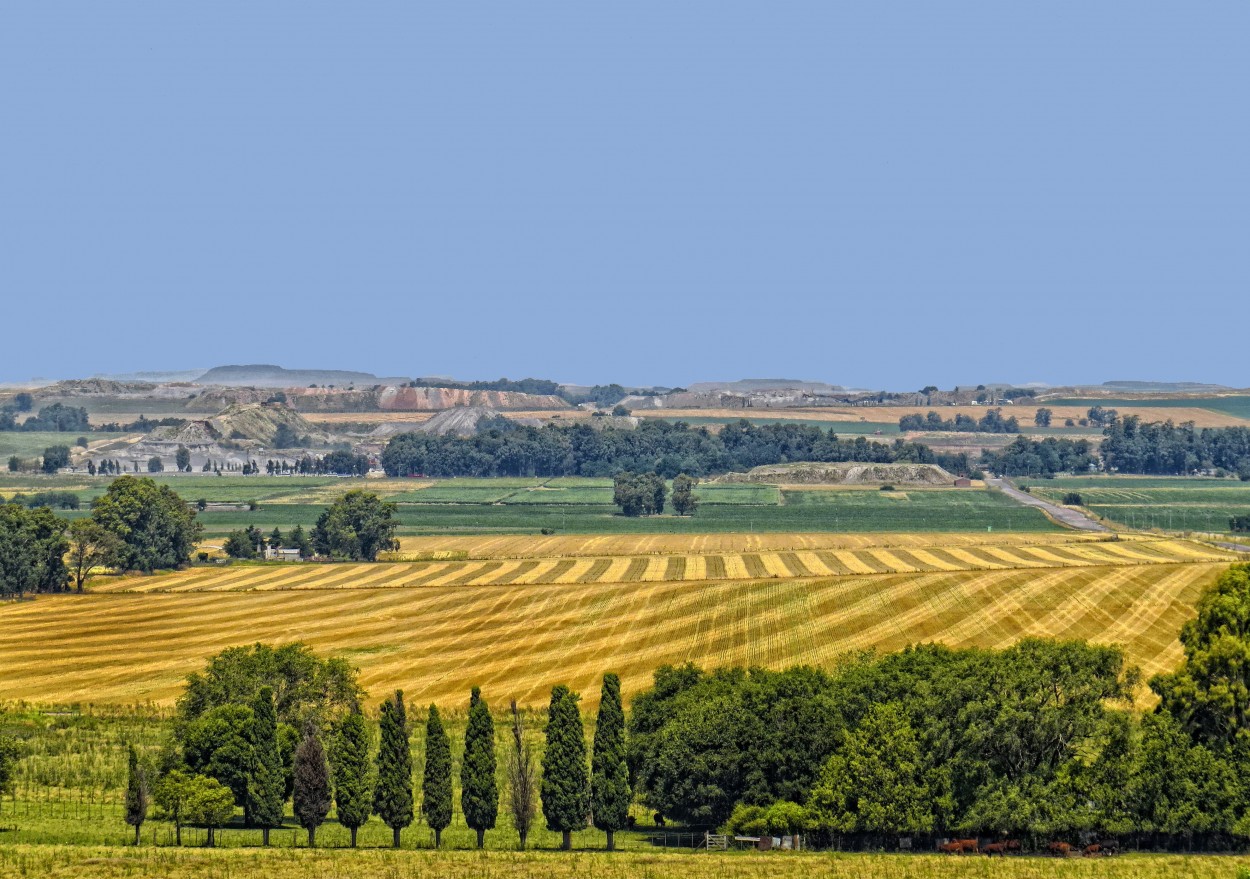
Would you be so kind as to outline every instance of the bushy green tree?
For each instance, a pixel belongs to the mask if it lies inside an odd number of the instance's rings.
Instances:
[[[308,720],[325,729],[348,711],[364,695],[356,680],[356,671],[342,658],[320,658],[305,644],[293,642],[276,647],[264,644],[228,648],[210,658],[204,669],[188,676],[184,692],[177,702],[180,719],[190,722],[213,708],[228,705],[250,705],[263,687],[272,686],[279,723],[300,730]]]
[[[374,810],[393,832],[393,846],[399,848],[401,830],[412,823],[414,816],[410,741],[402,690],[397,690],[392,698],[382,702],[380,719],[380,744],[377,756],[377,775],[374,793]]]
[[[584,730],[577,703],[579,698],[562,684],[553,688],[549,707],[541,789],[542,805],[548,828],[562,832],[562,849],[571,849],[571,831],[586,827],[589,808],[589,783],[587,772]]]
[[[253,740],[255,720],[251,705],[226,704],[212,708],[193,720],[181,725],[176,733],[180,741],[183,760],[192,772],[210,777],[225,785],[231,790],[237,804],[244,808],[246,820],[251,821],[249,788],[252,780],[254,760]]]
[[[261,826],[264,846],[269,844],[271,828],[281,826],[284,817],[285,793],[285,771],[279,745],[277,716],[273,700],[273,689],[265,685],[258,692],[252,703],[251,743],[252,749],[251,771],[248,781],[246,811],[252,823]]]
[[[592,749],[591,808],[595,827],[606,832],[608,851],[614,850],[614,833],[626,825],[631,797],[625,743],[625,719],[622,703],[619,677],[609,672],[604,677]]]
[[[479,688],[474,687],[471,692],[470,705],[461,770],[461,806],[467,825],[476,831],[478,849],[484,846],[485,831],[494,828],[497,819],[499,800],[494,722],[486,702],[481,697]]]
[[[363,490],[352,490],[321,513],[312,532],[312,544],[318,553],[336,558],[356,560],[375,561],[379,552],[388,551],[398,547],[393,535],[399,523],[394,519],[397,508],[395,504],[381,501],[377,495]]]
[[[153,799],[162,816],[174,824],[176,845],[182,845],[181,834],[182,826],[189,820],[187,808],[193,776],[175,768],[165,773],[158,781],[154,788]],[[231,794],[231,805],[233,808],[233,798]]]
[[[47,474],[55,474],[61,469],[68,467],[70,463],[70,448],[65,445],[56,445],[45,448],[42,459],[42,471]]]
[[[134,745],[129,745],[127,749],[128,762],[127,785],[125,800],[125,822],[135,829],[134,845],[139,846],[141,827],[147,817],[149,802],[149,786],[146,769],[141,763]]]
[[[316,830],[324,821],[329,812],[331,804],[331,788],[330,777],[324,749],[316,729],[311,724],[306,727],[300,744],[295,753],[294,772],[295,777],[294,794],[294,812],[299,824],[307,830],[309,848],[314,847]]]
[[[114,565],[117,561],[121,545],[116,536],[91,519],[78,519],[70,522],[68,528],[69,551],[68,562],[69,571],[78,592],[82,593],[87,580],[97,568]]]
[[[888,703],[872,706],[857,729],[850,732],[826,764],[808,802],[808,819],[818,826],[840,833],[860,832],[883,833],[928,833],[935,828],[934,800],[941,792],[933,789],[918,739],[907,718],[899,707]]]
[[[372,806],[372,781],[370,771],[368,730],[361,710],[357,706],[343,718],[336,733],[331,761],[333,771],[335,806],[339,823],[350,830],[352,848],[356,847],[358,829],[368,820]]]
[[[211,847],[215,845],[216,837],[216,829],[226,824],[234,813],[235,799],[230,789],[210,777],[196,775],[186,780],[181,807],[184,823],[204,826],[208,831],[207,845]]]
[[[11,736],[0,734],[0,795],[12,792],[12,788],[15,769],[20,753],[17,743]]]
[[[453,802],[452,779],[452,762],[449,739],[436,706],[431,703],[426,727],[425,754],[422,790],[422,812],[426,822],[435,832],[435,848],[441,846],[441,833],[451,823]]]
[[[1151,688],[1160,696],[1162,708],[1169,713],[1199,742],[1229,745],[1250,739],[1250,565],[1238,564],[1230,567],[1198,601],[1197,616],[1182,627],[1180,636],[1185,658],[1181,668],[1174,672],[1157,676],[1150,681]]]
[[[681,516],[693,515],[697,508],[697,499],[693,492],[696,480],[684,474],[680,474],[673,479],[672,492],[672,504],[675,512]]]
[[[28,509],[15,503],[0,504],[0,596],[11,595],[20,596],[28,592],[60,592],[67,588],[69,576],[64,559],[70,548],[65,536],[67,523],[46,507]]]
[[[118,560],[123,568],[148,572],[161,568],[176,568],[187,564],[203,527],[196,521],[194,508],[182,500],[169,486],[159,485],[150,478],[141,478],[127,475],[115,479],[93,506],[92,518],[121,541]]]

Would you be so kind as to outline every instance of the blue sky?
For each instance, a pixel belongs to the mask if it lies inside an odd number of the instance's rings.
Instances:
[[[4,3],[0,15],[0,380],[254,362],[480,378],[533,375],[568,381],[682,384],[705,379],[787,376],[890,389],[990,381],[1093,382],[1131,377],[1247,384],[1242,306],[1250,279],[1250,3],[750,3],[665,1],[627,3]]]

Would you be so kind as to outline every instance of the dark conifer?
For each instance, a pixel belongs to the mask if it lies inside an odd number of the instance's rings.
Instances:
[[[435,848],[441,846],[441,832],[451,823],[453,798],[452,785],[452,764],[449,739],[444,728],[436,706],[431,704],[427,723],[422,795],[422,812],[427,823],[435,832]]]
[[[607,833],[607,850],[614,851],[614,832],[626,826],[631,798],[625,749],[625,727],[619,676],[609,673],[604,676],[602,691],[593,744],[591,788],[591,810],[595,826]]]
[[[125,800],[125,822],[135,828],[135,846],[139,845],[141,827],[147,816],[149,796],[146,774],[134,746],[130,745],[128,749],[128,769],[127,790]]]
[[[253,717],[252,730],[253,763],[247,790],[247,812],[252,822],[262,827],[263,845],[269,845],[270,829],[281,825],[284,817],[285,793],[285,770],[278,742],[277,720],[271,687],[260,688],[252,704]]]
[[[393,846],[399,848],[401,831],[412,823],[414,816],[411,755],[402,690],[397,690],[393,698],[385,701],[381,706],[379,751],[377,757],[377,781],[374,793],[374,811],[393,830]]]
[[[461,803],[466,823],[477,832],[477,847],[483,848],[485,831],[495,826],[499,802],[494,723],[486,703],[481,697],[479,687],[472,688],[461,773]]]
[[[309,725],[295,753],[294,762],[294,811],[299,824],[307,830],[309,847],[315,846],[315,835],[317,827],[324,822],[331,804],[330,776],[323,747],[314,727]]]
[[[350,830],[352,848],[356,847],[358,830],[368,819],[371,813],[372,801],[370,783],[369,738],[363,715],[358,706],[353,706],[353,710],[343,719],[335,737],[331,763],[333,770],[336,813],[339,823]]]
[[[549,828],[562,831],[562,850],[571,849],[571,831],[586,827],[589,805],[589,791],[583,723],[577,706],[578,696],[562,684],[552,690],[546,736],[541,794],[544,815]]]

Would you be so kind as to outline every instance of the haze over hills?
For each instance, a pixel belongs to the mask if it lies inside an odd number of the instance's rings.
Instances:
[[[410,379],[406,377],[379,377],[371,373],[344,370],[308,369],[288,369],[277,365],[259,364],[255,365],[231,365],[214,367],[193,380],[195,384],[238,386],[290,387],[311,384],[332,384],[338,386],[353,384],[363,385],[407,383]]]

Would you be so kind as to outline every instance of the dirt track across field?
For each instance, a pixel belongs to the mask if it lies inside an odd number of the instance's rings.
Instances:
[[[1079,510],[1073,508],[1055,504],[1017,489],[1002,478],[989,478],[986,484],[1000,489],[1010,497],[1025,505],[1040,508],[1048,514],[1056,521],[1068,527],[1083,531],[1106,532],[1112,530],[1099,522],[1095,521]]]

